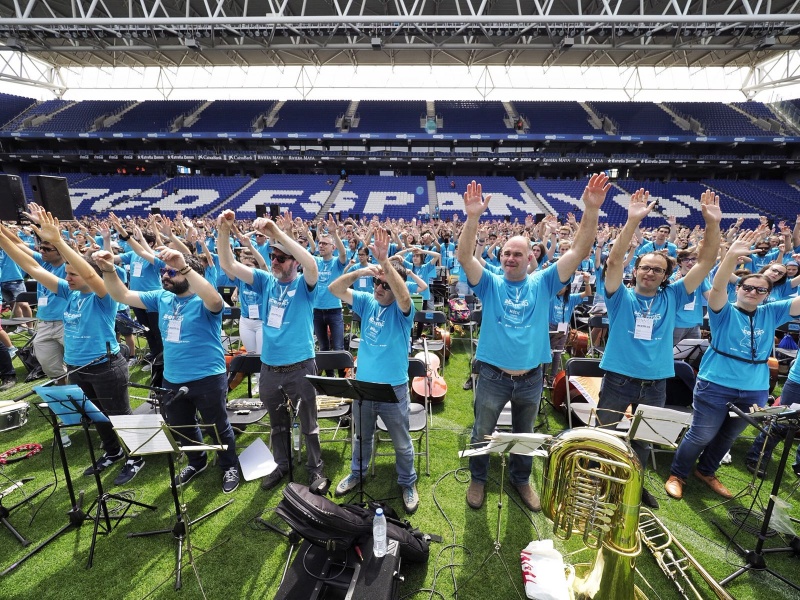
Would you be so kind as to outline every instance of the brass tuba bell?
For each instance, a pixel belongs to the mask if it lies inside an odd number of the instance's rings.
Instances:
[[[554,438],[543,470],[542,503],[543,513],[554,522],[553,532],[556,537],[566,540],[574,534],[580,534],[586,546],[598,550],[591,565],[577,565],[573,589],[575,598],[589,598],[597,600],[626,600],[643,596],[634,586],[634,569],[635,559],[641,551],[638,524],[643,481],[643,469],[635,453],[625,440],[603,429],[583,427],[565,431]]]

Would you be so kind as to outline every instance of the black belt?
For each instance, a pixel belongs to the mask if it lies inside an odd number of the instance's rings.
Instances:
[[[315,312],[327,313],[332,312],[341,312],[342,308],[340,307],[336,307],[338,308],[321,309],[315,308],[314,311]]]
[[[628,377],[629,380],[638,383],[642,387],[648,387],[656,384],[661,381],[661,379],[655,380],[637,379],[639,378]]]
[[[285,365],[276,366],[266,365],[265,366],[268,371],[280,373],[287,373],[296,371],[304,368],[311,359],[307,359],[296,363]]]
[[[513,381],[521,381],[529,378],[537,374],[540,370],[542,366],[538,366],[526,372],[521,374],[513,375],[495,366],[488,363],[481,363],[483,364],[504,378]]]

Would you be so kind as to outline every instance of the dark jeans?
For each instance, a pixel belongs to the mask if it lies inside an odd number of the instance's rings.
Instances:
[[[128,369],[127,362],[121,354],[117,354],[109,361],[89,366],[70,374],[68,382],[78,385],[83,391],[87,398],[93,401],[107,416],[132,414],[129,401],[128,384]],[[116,454],[121,446],[111,423],[96,423],[95,427],[101,439],[104,451],[110,454]],[[77,368],[77,366],[67,365],[68,371]]]
[[[195,445],[203,444],[203,436],[196,417],[198,411],[204,424],[202,428],[210,434],[212,444],[222,444],[227,446],[226,450],[218,452],[220,466],[224,471],[231,467],[238,465],[234,433],[226,413],[227,379],[225,373],[187,382],[175,383],[165,380],[163,386],[168,389],[177,390],[184,385],[189,389],[188,393],[176,401],[167,403],[164,409],[165,419],[170,426],[178,429],[173,431],[176,441],[182,444]],[[189,461],[189,465],[199,470],[205,466],[207,461],[206,452],[186,452]],[[211,425],[216,429],[217,439]]]
[[[6,347],[0,344],[0,376],[4,377],[16,377],[16,374],[9,351]]]
[[[333,309],[314,309],[314,332],[318,342],[320,351],[337,350],[344,350],[344,329],[342,308],[335,308]],[[335,376],[334,372],[331,369],[324,372],[326,376]],[[340,371],[339,376],[344,378],[344,372]]]

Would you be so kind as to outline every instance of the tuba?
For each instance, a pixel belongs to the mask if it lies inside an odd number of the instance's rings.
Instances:
[[[565,431],[554,438],[543,469],[542,507],[544,514],[554,522],[553,532],[556,537],[566,540],[574,534],[580,534],[586,547],[597,550],[592,565],[577,565],[575,579],[572,586],[575,598],[603,600],[626,600],[640,597],[641,593],[634,586],[634,561],[641,551],[639,532],[639,513],[643,481],[643,470],[637,456],[625,440],[603,429],[583,427]]]

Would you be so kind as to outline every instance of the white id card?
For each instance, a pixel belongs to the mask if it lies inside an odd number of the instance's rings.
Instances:
[[[138,277],[140,277],[142,272],[142,263],[138,262],[134,264],[133,271],[133,276]]]
[[[559,322],[557,325],[557,332],[562,333],[566,333],[568,328],[568,327],[567,323],[563,322]]]
[[[691,302],[684,305],[683,310],[686,311],[693,311],[695,307],[695,300],[692,300]]]
[[[647,317],[637,317],[635,323],[634,339],[647,340],[651,340],[654,323],[654,319]]]
[[[259,315],[258,305],[250,305],[248,308],[248,318],[253,319],[258,319]]]
[[[267,324],[270,327],[277,328],[281,327],[285,309],[279,306],[272,306],[270,309]]]
[[[166,341],[171,342],[180,342],[181,338],[181,327],[182,321],[177,319],[173,319],[168,322]]]
[[[38,306],[41,307],[47,306],[48,302],[48,298],[47,296],[43,296],[38,298]]]

